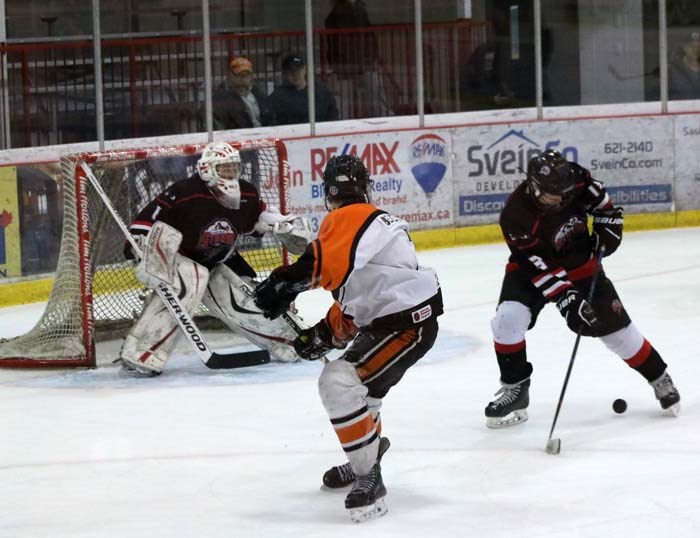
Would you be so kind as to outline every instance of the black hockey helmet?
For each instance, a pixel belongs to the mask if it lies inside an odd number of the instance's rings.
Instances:
[[[527,180],[530,194],[535,203],[543,210],[556,212],[567,206],[573,199],[575,192],[575,179],[570,165],[558,151],[549,149],[529,161],[527,171]],[[552,200],[552,196],[559,199]]]
[[[341,206],[350,203],[365,203],[370,201],[370,188],[371,182],[368,171],[361,159],[355,155],[339,155],[330,158],[325,168],[323,176],[323,184],[325,192],[326,207],[328,208],[330,202],[339,202]]]

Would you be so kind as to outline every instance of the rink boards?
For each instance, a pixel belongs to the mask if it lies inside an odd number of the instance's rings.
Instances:
[[[445,125],[431,129],[402,128],[309,137],[292,137],[286,140],[289,159],[291,211],[309,218],[316,231],[325,214],[322,171],[331,155],[356,154],[364,160],[374,181],[372,195],[376,205],[409,221],[417,249],[432,248],[501,241],[501,234],[495,223],[509,193],[522,181],[528,158],[550,148],[558,150],[568,159],[588,168],[594,177],[604,183],[615,204],[625,207],[626,231],[700,225],[700,174],[696,167],[696,157],[700,152],[700,114],[634,115],[542,121],[529,120],[452,126]],[[0,272],[0,306],[45,300],[51,288],[52,278],[16,279],[16,271]],[[32,166],[31,159],[42,161],[35,166],[43,167],[60,153],[83,150],[65,147],[34,148],[30,157],[15,149],[0,156],[0,170],[10,170],[12,160],[23,160],[22,166]],[[15,267],[19,241],[18,218],[3,228],[7,246],[3,267]],[[145,144],[183,142],[181,136],[167,139],[135,141]]]

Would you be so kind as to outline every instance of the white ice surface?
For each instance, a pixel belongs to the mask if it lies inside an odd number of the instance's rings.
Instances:
[[[604,263],[636,325],[665,358],[682,396],[683,411],[679,418],[664,417],[647,383],[597,341],[583,339],[555,435],[563,440],[560,456],[547,455],[544,447],[574,340],[554,308],[546,308],[528,339],[528,354],[534,364],[529,423],[495,432],[484,427],[483,409],[499,385],[489,326],[507,256],[505,245],[493,245],[419,253],[423,263],[437,267],[447,306],[436,345],[386,397],[382,413],[385,433],[393,443],[382,463],[390,514],[358,526],[351,523],[343,507],[344,495],[319,490],[322,471],[345,460],[317,396],[315,383],[320,363],[274,364],[230,372],[210,371],[185,350],[173,359],[161,377],[147,380],[120,380],[112,364],[95,370],[35,372],[0,371],[0,537],[49,537],[356,538],[363,536],[415,538],[472,537],[680,538],[700,536],[700,356],[700,228],[627,234],[621,249]],[[0,311],[0,336],[10,336],[31,325],[41,309],[34,305]],[[330,303],[325,293],[311,292],[299,299],[300,312],[313,323]],[[615,416],[610,405],[615,398],[627,399],[627,413]],[[105,363],[115,348],[101,346]]]

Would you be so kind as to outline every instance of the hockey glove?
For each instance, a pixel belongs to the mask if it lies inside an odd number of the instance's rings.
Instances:
[[[292,254],[299,255],[303,254],[308,244],[313,236],[313,232],[309,220],[303,217],[297,217],[287,216],[285,221],[275,223],[272,230],[275,235]]]
[[[269,277],[258,285],[255,289],[255,305],[262,310],[264,316],[269,319],[275,319],[287,311],[299,292],[303,291],[309,287],[302,284],[295,284],[285,281],[278,272],[274,271]]]
[[[567,289],[559,298],[556,303],[557,307],[559,311],[565,319],[569,328],[574,332],[586,336],[590,336],[599,329],[600,323],[592,307],[581,295],[576,289]]]
[[[338,347],[334,343],[332,334],[324,320],[322,320],[314,326],[310,328],[303,330],[299,336],[295,339],[293,345],[296,352],[301,358],[309,360],[318,360],[329,351]]]
[[[596,252],[600,250],[601,246],[605,246],[605,256],[612,254],[619,246],[622,240],[623,228],[623,208],[614,208],[596,211],[593,216],[593,231],[592,236],[594,243],[594,249]]]

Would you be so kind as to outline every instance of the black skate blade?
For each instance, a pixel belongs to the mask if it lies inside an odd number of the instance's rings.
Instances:
[[[355,523],[361,523],[370,519],[381,517],[385,515],[388,511],[388,507],[386,501],[386,497],[381,497],[374,502],[373,504],[355,508],[349,509],[351,521]]]
[[[548,454],[555,455],[559,455],[561,448],[561,441],[558,437],[554,439],[549,439],[546,445],[545,450]]]

